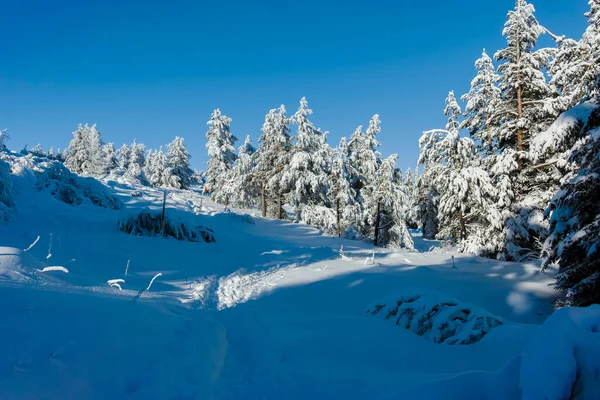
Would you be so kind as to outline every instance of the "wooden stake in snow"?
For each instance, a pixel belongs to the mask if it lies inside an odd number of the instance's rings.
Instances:
[[[133,298],[132,303],[133,305],[137,301],[144,292],[150,289],[154,281],[157,277],[162,276],[162,273],[157,273],[152,279],[149,284],[147,288],[143,289]]]

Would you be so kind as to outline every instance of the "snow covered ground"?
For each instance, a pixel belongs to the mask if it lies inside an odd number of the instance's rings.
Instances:
[[[14,176],[17,211],[10,222],[0,228],[0,399],[296,399],[317,398],[338,399],[519,398],[520,356],[526,344],[553,311],[552,270],[540,274],[539,264],[501,262],[429,249],[440,244],[415,237],[417,251],[387,251],[362,242],[326,237],[306,225],[263,219],[254,215],[252,224],[241,209],[228,212],[194,192],[172,191],[168,195],[167,213],[214,230],[215,244],[130,235],[118,231],[117,222],[125,215],[147,208],[160,210],[162,191],[108,183],[123,205],[117,211],[88,204],[73,206],[58,201],[46,191],[34,191],[30,174]],[[397,292],[434,291],[485,310],[504,321],[477,342],[469,345],[439,344],[366,312],[368,305]],[[133,301],[159,272],[151,287]],[[143,191],[140,197],[130,196],[135,189]]]

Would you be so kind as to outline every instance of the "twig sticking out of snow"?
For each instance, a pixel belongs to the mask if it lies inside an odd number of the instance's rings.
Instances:
[[[125,272],[125,276],[129,275],[128,274],[128,271],[130,263],[130,259],[129,261],[128,259]]]
[[[46,257],[46,260],[49,260],[52,256],[51,252],[52,250],[53,237],[53,233],[50,233],[50,239],[49,244],[48,253]]]
[[[60,271],[66,273],[68,273],[69,272],[67,268],[60,266],[48,266],[50,267],[46,267],[41,270],[38,269],[37,271],[42,272],[56,271]]]
[[[342,244],[339,252],[340,256],[340,258],[343,260],[351,260],[351,258],[345,255],[343,250],[343,246]]]
[[[454,255],[451,256],[452,260],[452,264],[453,264],[452,268],[457,269],[455,262],[455,260]]]
[[[162,273],[157,273],[152,279],[149,284],[147,288],[143,289],[133,298],[132,303],[133,305],[139,299],[144,292],[150,289],[154,281],[157,277],[162,276]]]
[[[365,265],[374,265],[375,252],[373,250],[372,256],[365,259]]]
[[[37,237],[33,243],[26,249],[25,248],[24,252],[27,252],[33,248],[38,242],[40,238],[40,236],[37,236]]]
[[[119,289],[120,290],[122,290],[120,283],[125,283],[125,280],[123,279],[111,279],[113,280],[108,280],[107,282],[110,287],[115,287]]]

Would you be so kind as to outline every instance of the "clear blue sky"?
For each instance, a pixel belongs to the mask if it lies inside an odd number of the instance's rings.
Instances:
[[[241,140],[249,133],[256,142],[266,111],[283,103],[292,115],[301,96],[307,96],[315,125],[330,131],[329,142],[334,146],[342,136],[349,136],[358,124],[366,125],[371,115],[378,112],[383,122],[380,138],[383,154],[398,153],[400,168],[414,167],[418,152],[417,140],[423,130],[444,126],[443,103],[449,89],[464,94],[474,74],[473,64],[484,46],[491,54],[505,44],[501,32],[507,10],[514,6],[514,0],[410,1],[387,0],[323,1],[153,1],[103,0],[85,1],[37,1],[22,0],[0,2],[0,128],[8,128],[12,139],[8,146],[17,150],[26,145],[65,147],[78,123],[97,123],[104,139],[119,145],[136,139],[153,148],[169,142],[176,135],[183,136],[193,157],[193,166],[204,169],[206,160],[205,139],[206,123],[213,109],[218,107],[233,119],[232,132]],[[555,33],[579,38],[586,26],[587,0],[533,0],[539,21]]]

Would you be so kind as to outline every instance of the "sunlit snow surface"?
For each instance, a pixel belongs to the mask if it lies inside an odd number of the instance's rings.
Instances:
[[[162,194],[156,190],[112,183],[112,190],[124,202],[121,210],[111,210],[90,205],[72,206],[60,202],[45,192],[35,192],[30,174],[14,176],[17,212],[7,225],[0,226],[0,361],[0,399],[342,399],[479,398],[518,399],[522,349],[552,312],[551,300],[555,293],[549,286],[553,271],[540,274],[538,263],[519,264],[493,261],[466,255],[454,254],[429,248],[440,245],[415,236],[416,252],[375,249],[369,243],[326,237],[306,225],[263,219],[254,215],[254,224],[223,212],[222,207],[204,199],[199,214],[200,195],[194,192],[170,192],[166,211],[214,230],[216,243],[196,243],[123,234],[116,223],[124,215],[146,207],[159,211]],[[475,345],[440,345],[365,312],[366,306],[390,294],[421,289],[460,299],[504,320]],[[142,190],[142,197],[131,197],[132,190]],[[24,252],[39,235],[40,241]],[[254,211],[232,210],[240,215]]]

